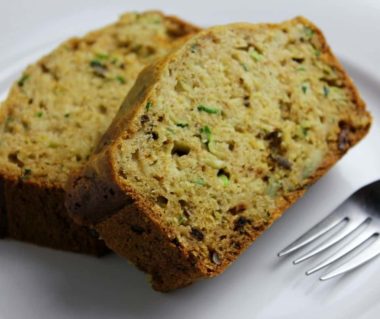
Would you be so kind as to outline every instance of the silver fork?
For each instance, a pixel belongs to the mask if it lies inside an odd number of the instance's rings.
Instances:
[[[320,280],[324,281],[348,272],[364,264],[380,254],[380,242],[379,238],[380,228],[380,180],[367,185],[356,192],[327,217],[304,234],[280,252],[278,254],[279,257],[287,255],[292,253],[322,237],[334,233],[319,245],[293,261],[294,264],[298,264],[322,252],[338,243],[351,234],[353,238],[337,252],[306,272],[307,276],[336,262],[350,253],[358,249],[369,241],[373,241],[358,254],[334,270],[321,275]],[[359,234],[354,237],[355,232]]]

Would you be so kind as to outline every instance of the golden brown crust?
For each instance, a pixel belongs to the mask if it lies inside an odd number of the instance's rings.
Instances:
[[[35,185],[23,182],[5,181],[4,193],[8,223],[7,236],[22,241],[28,242],[47,247],[64,250],[101,256],[109,251],[106,247],[103,241],[99,240],[97,234],[82,226],[76,224],[70,219],[64,206],[64,202],[65,192],[60,188],[46,188],[36,187]]]
[[[142,249],[146,249],[151,253],[164,249],[171,258],[181,252],[181,259],[194,266],[175,274],[177,281],[173,283],[171,279],[167,279],[163,282],[153,276],[153,287],[158,290],[163,291],[174,289],[189,283],[188,278],[192,280],[197,278],[214,276],[222,272],[228,266],[264,231],[278,218],[283,214],[285,210],[305,193],[306,186],[288,193],[287,196],[278,200],[277,207],[266,224],[257,229],[252,226],[249,230],[249,234],[240,245],[239,252],[233,251],[227,253],[222,261],[211,270],[201,261],[193,261],[189,260],[190,251],[172,244],[171,231],[155,221],[156,212],[142,197],[123,183],[115,172],[116,168],[114,156],[118,151],[119,144],[137,129],[136,116],[140,109],[144,107],[154,86],[162,68],[176,53],[174,52],[163,60],[145,69],[132,89],[109,130],[104,137],[95,154],[80,177],[91,179],[91,184],[99,183],[117,186],[119,192],[124,194],[133,200],[133,206],[118,211],[112,209],[103,211],[101,221],[88,219],[84,221],[94,227],[114,251],[130,259],[145,271],[152,273],[152,269],[162,269],[165,274],[165,258],[161,259],[160,254],[154,254],[154,260],[149,256],[141,254]],[[320,30],[304,18],[296,18],[302,23],[311,27],[317,32],[318,40],[323,44],[322,57],[332,65],[343,75],[344,83],[352,94],[352,100],[357,106],[357,115],[367,118],[368,125],[356,129],[351,123],[344,123],[347,134],[343,147],[338,146],[336,141],[331,141],[329,151],[323,162],[313,175],[308,178],[306,182],[307,186],[311,185],[327,172],[332,165],[351,147],[357,143],[368,131],[370,125],[369,116],[355,86],[329,48]],[[149,233],[144,233],[144,241],[130,229],[132,220],[137,223],[145,222],[144,226],[154,228],[154,233],[160,233],[161,241],[155,242]],[[69,193],[75,194],[75,198],[79,200],[83,197],[83,189],[69,184]],[[89,186],[90,193],[85,193],[99,203],[102,194]],[[74,215],[81,216],[80,210],[73,209],[73,203],[68,199],[67,204]],[[114,164],[114,170],[99,173],[99,169],[104,165],[109,166]],[[202,31],[201,36],[206,36],[210,31]],[[143,242],[149,242],[148,247],[142,248]],[[245,27],[247,24],[239,24],[234,27]],[[169,272],[173,277],[172,271],[176,270],[170,267]],[[250,26],[253,30],[256,26]]]
[[[97,232],[107,234],[106,244],[114,249],[142,270],[152,275],[153,288],[162,291],[168,291],[174,288],[183,287],[204,276],[197,266],[195,257],[180,248],[179,244],[175,237],[170,237],[170,233],[154,220],[153,220],[132,204],[125,207],[111,217],[96,225]]]

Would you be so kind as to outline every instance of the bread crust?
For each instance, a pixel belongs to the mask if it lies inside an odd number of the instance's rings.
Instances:
[[[149,94],[153,89],[161,71],[168,61],[175,58],[177,52],[174,52],[161,61],[144,69],[113,122],[85,169],[75,179],[83,179],[84,186],[79,187],[73,183],[68,183],[68,190],[67,207],[78,222],[94,227],[104,239],[109,247],[119,254],[128,258],[140,268],[153,274],[153,288],[162,291],[166,291],[186,285],[198,278],[205,278],[215,276],[223,271],[264,231],[276,220],[298,199],[305,193],[306,187],[295,190],[277,203],[277,208],[267,223],[260,228],[250,230],[249,235],[241,245],[238,254],[232,252],[228,253],[218,265],[211,269],[200,261],[191,256],[191,252],[180,246],[174,245],[171,241],[173,234],[156,220],[158,214],[140,195],[123,183],[117,173],[115,155],[118,151],[118,145],[137,129],[136,114],[144,107],[149,99]],[[351,128],[347,146],[340,150],[336,144],[331,144],[330,151],[314,174],[307,179],[308,187],[315,182],[330,169],[333,164],[343,156],[346,151],[366,135],[369,129],[370,121],[368,125],[359,129]],[[299,17],[293,21],[298,21],[313,28],[317,33],[319,39],[323,45],[321,55],[335,67],[344,76],[344,83],[351,92],[352,99],[363,116],[369,117],[365,110],[365,105],[353,83],[331,51],[325,40],[321,31],[305,18]],[[131,206],[119,210],[101,203],[104,195],[99,189],[92,186],[97,184],[105,185],[105,189],[116,189],[118,194],[124,194]],[[154,269],[162,269],[164,274],[167,266],[165,258],[162,259],[158,251],[166,251],[169,260],[180,252],[181,258],[188,265],[194,265],[180,271],[173,268],[168,268],[168,277],[162,280],[154,275]],[[143,240],[130,229],[133,222],[149,229],[155,229],[150,233],[145,231]],[[102,207],[102,212],[94,217],[90,209],[99,205]],[[263,25],[255,26],[244,24],[235,24],[235,28],[248,27],[254,29]],[[199,37],[207,36],[211,31],[207,30],[200,33]],[[153,237],[156,233],[160,233],[160,241],[156,242]],[[91,205],[83,204],[83,198],[90,199]],[[101,171],[102,166],[112,168]],[[141,253],[142,249],[148,251],[147,255]],[[79,203],[85,207],[75,207]],[[143,241],[149,242],[149,245],[144,245]],[[269,24],[269,29],[276,26]]]
[[[6,208],[8,223],[7,234],[14,239],[32,243],[46,247],[57,249],[89,254],[97,256],[101,256],[109,251],[103,241],[100,241],[96,233],[82,226],[73,223],[67,214],[64,204],[65,193],[63,189],[51,187],[47,188],[36,187],[36,185],[17,181],[5,181],[4,186],[4,193],[6,201]],[[40,225],[46,225],[46,228],[39,231]]]
[[[110,251],[99,238],[94,230],[90,230],[83,226],[77,224],[70,218],[64,205],[65,191],[62,181],[45,178],[24,178],[22,169],[18,167],[12,168],[0,167],[0,210],[0,236],[7,236],[19,240],[33,243],[39,245],[57,249],[89,254],[100,256]],[[148,11],[144,14],[154,13],[161,15],[169,25],[170,37],[175,43],[198,31],[199,28],[174,16],[166,16],[160,11]],[[20,88],[15,82],[8,99],[14,99],[0,110],[0,123],[5,121],[7,116],[12,113],[11,105],[17,105],[17,92]],[[97,37],[114,24],[89,33],[83,38],[90,40]],[[65,44],[78,43],[78,38],[69,39]],[[36,63],[43,63],[44,58]],[[168,46],[168,43],[162,43],[163,46]]]

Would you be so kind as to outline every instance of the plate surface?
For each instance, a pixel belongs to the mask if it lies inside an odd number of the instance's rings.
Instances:
[[[113,21],[123,12],[155,8],[183,17],[200,25],[208,25],[239,21],[262,22],[279,21],[303,14],[319,25],[359,88],[374,118],[374,124],[368,137],[356,147],[324,177],[294,206],[262,236],[221,276],[169,294],[161,294],[153,291],[146,282],[145,275],[114,254],[101,259],[55,251],[9,240],[0,241],[0,318],[26,318],[30,319],[59,318],[163,318],[167,319],[188,318],[208,319],[247,318],[269,319],[306,318],[362,318],[368,319],[377,318],[380,311],[380,278],[378,274],[380,258],[343,277],[323,283],[319,282],[317,276],[305,277],[304,270],[324,257],[296,266],[291,263],[294,257],[278,259],[276,253],[335,208],[357,188],[380,177],[380,141],[379,134],[380,112],[380,40],[380,2],[364,0],[314,2],[269,0],[263,1],[219,1],[215,3],[196,0],[188,1],[133,1],[69,0],[63,1],[22,0],[0,3],[0,29],[6,31],[1,33],[0,50],[0,95],[3,99],[11,83],[18,78],[22,69],[68,36],[82,34],[86,31]]]

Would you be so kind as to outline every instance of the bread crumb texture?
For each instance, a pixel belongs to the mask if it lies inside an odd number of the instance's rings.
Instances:
[[[97,233],[77,225],[69,218],[64,202],[65,193],[64,188],[70,172],[82,167],[101,136],[108,126],[143,67],[169,52],[191,34],[196,33],[199,29],[174,17],[165,16],[159,12],[150,11],[143,13],[126,13],[115,23],[79,38],[68,40],[42,59],[27,68],[11,89],[8,97],[2,104],[0,116],[0,183],[5,180],[1,196],[4,200],[0,205],[0,236],[6,233],[9,237],[53,248],[87,253],[102,254],[106,251],[104,242],[98,239]]]
[[[115,169],[128,194],[153,209],[144,213],[162,225],[176,245],[193,256],[211,275],[223,268],[276,219],[315,180],[367,132],[371,120],[353,84],[332,54],[319,30],[304,18],[297,18],[277,25],[258,25],[240,24],[210,29],[193,38],[161,64],[159,79],[146,93],[144,102],[137,107],[127,103],[118,115],[131,117],[127,128],[112,145],[116,163]]]
[[[89,34],[82,38],[74,38],[64,43],[51,53],[26,69],[12,88],[8,97],[2,104],[2,121],[0,125],[0,170],[3,175],[51,185],[63,185],[71,171],[82,166],[115,114],[125,96],[143,67],[169,51],[185,36],[198,29],[173,18],[164,16],[158,12],[129,13],[122,16],[119,21],[107,27]]]

